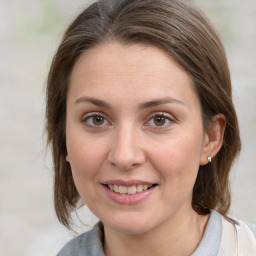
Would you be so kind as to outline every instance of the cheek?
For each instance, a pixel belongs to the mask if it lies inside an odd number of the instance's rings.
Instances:
[[[78,188],[83,186],[84,183],[90,184],[96,177],[101,165],[104,160],[105,153],[103,147],[91,141],[83,135],[79,134],[80,133],[76,131],[75,136],[67,136],[67,142],[68,158],[71,165],[72,173],[76,184]]]
[[[91,145],[80,140],[78,141],[73,138],[72,143],[68,143],[68,149],[71,168],[74,181],[76,187],[80,196],[85,204],[90,208],[92,208],[94,202],[98,200],[96,187],[95,184],[97,184],[99,171],[101,167],[101,153],[98,147]]]
[[[152,147],[155,150],[150,154],[152,155],[151,159],[155,166],[159,171],[163,179],[173,182],[176,181],[177,187],[181,184],[181,185],[190,184],[194,182],[198,172],[201,150],[200,140],[195,137],[183,135],[184,136],[177,136],[173,139],[167,140],[164,144],[158,146]]]

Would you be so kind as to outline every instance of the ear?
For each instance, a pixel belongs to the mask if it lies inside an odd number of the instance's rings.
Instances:
[[[208,157],[214,158],[221,148],[223,143],[223,139],[226,125],[226,117],[222,114],[216,114],[212,119],[209,129],[205,134],[205,137],[201,154],[200,161],[200,165],[204,165],[208,164]]]
[[[70,161],[68,153],[67,153],[66,157],[66,161],[69,162],[70,162]]]

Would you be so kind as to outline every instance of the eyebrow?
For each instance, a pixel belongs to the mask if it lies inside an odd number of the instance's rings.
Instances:
[[[143,109],[157,106],[164,104],[171,103],[176,103],[181,105],[186,106],[184,102],[180,100],[170,97],[164,97],[166,98],[157,99],[143,103],[139,104],[139,109]]]
[[[144,102],[139,104],[139,110],[141,110],[147,108],[158,106],[163,104],[172,103],[176,103],[185,106],[187,105],[182,101],[171,97],[166,97],[164,98],[158,99],[154,99],[150,101]],[[108,103],[102,100],[96,98],[90,97],[79,97],[75,102],[75,104],[86,102],[87,102],[100,107],[111,108],[111,105]]]
[[[109,104],[106,102],[99,99],[94,98],[90,97],[80,97],[82,98],[78,98],[75,102],[75,104],[82,103],[82,102],[86,102],[91,103],[97,106],[102,107],[111,108],[110,104]]]

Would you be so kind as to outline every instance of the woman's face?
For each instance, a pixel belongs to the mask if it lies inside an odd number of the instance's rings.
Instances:
[[[75,184],[84,202],[92,211],[106,226],[120,232],[132,234],[138,234],[146,232],[175,219],[179,216],[185,216],[191,212],[192,192],[200,163],[205,162],[206,156],[203,149],[207,139],[203,129],[199,100],[193,88],[192,83],[187,73],[169,56],[161,50],[155,47],[137,44],[129,45],[122,45],[118,43],[109,43],[97,46],[82,55],[74,67],[71,78],[67,99],[66,137],[68,154],[67,159],[71,166]]]

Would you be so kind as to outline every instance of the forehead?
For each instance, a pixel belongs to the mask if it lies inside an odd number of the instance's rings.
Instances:
[[[100,68],[109,71],[113,71],[113,67],[117,72],[125,66],[130,67],[125,71],[130,72],[134,72],[138,73],[137,67],[140,67],[141,71],[146,72],[153,74],[161,69],[161,71],[168,71],[171,67],[181,71],[185,72],[183,68],[170,56],[163,50],[157,47],[151,45],[141,44],[123,44],[116,42],[112,42],[110,43],[106,43],[100,44],[90,49],[82,54],[77,61],[73,69],[73,73],[79,70],[81,71],[81,64],[93,71],[99,71]],[[93,66],[96,69],[92,70]]]
[[[174,94],[169,96],[183,97],[185,90],[187,97],[191,94],[195,94],[190,76],[187,73],[175,60],[164,51],[156,47],[142,44],[134,44],[124,45],[117,42],[115,42],[98,45],[81,55],[77,61],[73,69],[70,82],[70,94],[79,94],[89,92],[92,94],[96,93],[105,94],[111,91],[120,96],[125,93],[135,96],[141,93],[141,96],[152,98],[152,94],[162,97],[169,93]]]

